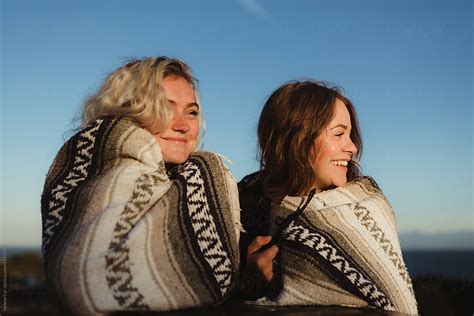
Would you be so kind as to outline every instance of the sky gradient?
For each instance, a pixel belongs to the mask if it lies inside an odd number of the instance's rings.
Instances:
[[[108,73],[122,64],[127,58],[163,55],[180,58],[189,63],[198,79],[206,127],[203,149],[221,153],[232,161],[231,169],[237,180],[258,169],[256,125],[263,104],[274,89],[290,80],[310,78],[328,81],[343,88],[347,97],[355,104],[361,125],[364,144],[362,163],[363,173],[376,178],[395,210],[399,232],[439,233],[467,231],[474,235],[473,194],[473,1],[448,0],[312,1],[293,0],[231,1],[44,1],[2,0],[1,4],[1,101],[1,195],[2,245],[39,245],[41,241],[40,197],[46,173],[57,151],[78,124],[77,119],[83,99],[95,90]]]

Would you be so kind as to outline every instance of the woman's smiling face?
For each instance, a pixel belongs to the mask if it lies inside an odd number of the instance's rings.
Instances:
[[[200,109],[196,99],[195,93],[190,83],[183,78],[174,76],[164,78],[162,84],[166,95],[171,105],[172,113],[172,117],[168,125],[159,133],[154,136],[161,148],[164,162],[172,164],[180,164],[186,161],[191,153],[195,150],[197,143],[199,132],[199,113]]]
[[[315,150],[316,156],[313,161],[313,167],[315,171],[315,181],[312,186],[319,191],[330,188],[344,185],[347,181],[348,164],[351,159],[356,153],[357,149],[350,137],[351,129],[351,118],[346,106],[340,99],[336,99],[334,105],[335,109],[335,113],[334,117],[325,129],[322,134],[317,137],[315,141]]]

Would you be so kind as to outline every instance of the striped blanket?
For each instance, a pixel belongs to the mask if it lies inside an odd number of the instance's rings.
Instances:
[[[66,142],[57,155],[48,173],[42,197],[43,251],[47,279],[58,295],[62,304],[69,312],[85,315],[98,315],[113,311],[136,310],[165,311],[210,305],[224,301],[230,294],[235,285],[239,267],[238,242],[239,203],[236,182],[218,155],[207,152],[196,152],[182,165],[166,171],[159,146],[152,135],[127,118],[104,118],[93,122]]]
[[[344,186],[316,194],[302,215],[289,226],[285,232],[285,239],[281,246],[281,265],[284,288],[276,300],[276,305],[339,305],[357,307],[373,307],[385,310],[413,314],[417,314],[417,304],[415,299],[411,281],[403,260],[396,228],[394,215],[389,203],[373,179],[365,177],[348,183]],[[301,202],[301,197],[291,197],[287,196],[280,205],[272,206],[272,212],[277,223],[296,209]]]

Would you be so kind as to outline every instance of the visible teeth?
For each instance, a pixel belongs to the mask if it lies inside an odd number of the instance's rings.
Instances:
[[[348,162],[344,160],[339,160],[341,161],[331,161],[332,164],[338,166],[347,166],[348,164]]]

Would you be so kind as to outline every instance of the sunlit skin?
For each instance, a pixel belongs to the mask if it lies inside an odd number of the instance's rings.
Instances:
[[[199,131],[199,113],[200,109],[196,99],[195,93],[190,83],[183,78],[175,76],[168,76],[162,82],[165,93],[171,105],[172,113],[172,118],[166,127],[158,134],[154,135],[161,148],[164,162],[168,164],[180,164],[186,161],[191,153],[195,150],[198,139]]]
[[[313,186],[318,191],[334,187],[338,187],[344,185],[347,181],[347,166],[337,165],[345,162],[349,163],[352,157],[358,150],[350,138],[351,127],[351,118],[346,106],[341,100],[336,99],[334,106],[335,108],[335,116],[322,134],[318,136],[315,142],[315,148],[316,156],[314,160],[315,180]]]
[[[351,126],[350,114],[345,105],[341,100],[337,99],[334,104],[335,109],[335,113],[334,117],[325,129],[321,135],[316,138],[314,151],[317,155],[314,159],[315,181],[312,187],[319,191],[330,188],[344,185],[347,181],[347,166],[334,165],[345,161],[349,162],[358,150],[350,138]],[[248,246],[247,261],[247,269],[250,273],[253,270],[258,270],[269,283],[273,277],[273,260],[279,251],[276,245],[260,253],[257,251],[263,246],[271,241],[271,236],[259,236]]]
[[[270,242],[272,238],[271,236],[257,236],[254,240],[248,247],[246,263],[246,272],[250,275],[254,274],[259,271],[259,272],[264,278],[269,283],[273,277],[273,260],[276,256],[279,250],[276,244],[268,249],[260,253],[257,251],[262,247]]]

